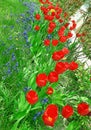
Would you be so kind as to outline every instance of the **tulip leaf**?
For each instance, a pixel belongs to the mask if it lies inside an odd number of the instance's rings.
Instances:
[[[36,80],[36,74],[32,74],[30,77],[29,81],[28,82],[28,86],[31,86],[32,89],[35,90],[37,86],[36,85],[35,78]]]
[[[78,121],[72,121],[72,123],[71,121],[66,129],[67,130],[79,130],[80,126]]]

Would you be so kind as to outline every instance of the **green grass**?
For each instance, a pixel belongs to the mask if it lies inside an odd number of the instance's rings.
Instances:
[[[71,72],[67,71],[67,72],[60,76],[60,81],[59,83],[51,84],[53,88],[57,87],[53,96],[47,96],[49,99],[48,103],[43,105],[40,101],[46,96],[45,94],[46,88],[49,84],[41,90],[37,87],[35,82],[36,74],[40,73],[45,72],[48,74],[54,68],[55,64],[56,63],[52,61],[51,57],[52,53],[56,50],[59,50],[65,46],[66,45],[61,45],[61,44],[55,48],[51,45],[48,51],[44,45],[43,47],[43,39],[47,36],[46,31],[45,33],[47,23],[45,22],[40,21],[39,25],[40,24],[42,28],[40,32],[39,33],[35,32],[34,31],[33,29],[37,22],[35,20],[34,24],[31,20],[26,24],[22,22],[22,19],[29,16],[30,15],[25,12],[29,10],[28,9],[27,7],[23,6],[22,2],[20,2],[17,0],[0,0],[0,130],[47,130],[45,129],[51,130],[49,129],[57,130],[66,129],[67,126],[73,128],[68,130],[73,130],[75,126],[72,125],[78,124],[79,128],[79,130],[85,130],[88,126],[88,130],[90,130],[89,122],[91,121],[91,118],[89,117],[80,118],[77,114],[77,113],[71,118],[67,120],[63,120],[63,118],[60,113],[59,118],[54,127],[55,128],[51,128],[44,125],[42,120],[39,116],[36,121],[32,119],[36,113],[45,109],[48,104],[53,103],[57,104],[59,107],[59,114],[61,111],[62,107],[69,102],[69,104],[73,105],[73,106],[76,112],[76,107],[79,102],[82,101],[89,102],[87,103],[91,104],[90,97],[91,99],[91,93],[90,95],[91,87],[91,81],[89,80],[91,76],[89,67],[86,71],[85,69],[84,71],[83,64],[79,63],[79,69],[75,72]],[[27,91],[24,91],[25,86],[36,90],[39,94],[39,102],[33,106],[29,105],[26,100],[25,97]],[[22,33],[24,32],[24,28],[28,25],[32,25],[32,29],[29,29],[28,36],[28,42],[27,44]],[[72,54],[67,57],[67,61],[71,61],[72,57],[71,58]],[[16,58],[12,60],[12,53],[15,57]],[[62,2],[62,7],[64,7],[64,1],[60,1]],[[21,14],[25,14],[25,17],[21,16]],[[74,49],[74,45],[73,47],[69,47],[69,48]],[[54,32],[53,37],[56,36]],[[75,11],[74,5],[72,8],[74,9]],[[7,74],[7,71],[11,71],[9,72]],[[70,10],[71,8],[69,8],[69,12]],[[28,46],[32,44],[32,46]],[[34,1],[37,2],[36,0]],[[41,32],[41,37],[40,35]],[[8,63],[9,65],[6,64]]]

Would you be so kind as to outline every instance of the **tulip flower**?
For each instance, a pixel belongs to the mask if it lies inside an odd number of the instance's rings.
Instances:
[[[40,20],[40,14],[36,14],[35,17],[36,20]]]
[[[55,104],[51,104],[49,105],[48,105],[42,117],[44,124],[49,126],[53,127],[58,117],[58,108]]]
[[[62,110],[62,115],[64,118],[68,118],[73,115],[73,108],[69,105],[67,105],[63,107]]]
[[[89,109],[89,105],[87,103],[83,102],[79,104],[78,105],[77,110],[79,115],[80,114],[82,116],[88,115],[87,114],[91,111]]]
[[[45,39],[44,41],[44,45],[47,46],[51,45],[50,44],[50,40],[49,39]]]
[[[35,92],[37,91],[31,90],[28,92],[27,92],[26,96],[26,100],[27,100],[29,104],[33,105],[34,104],[38,101],[38,94]]]
[[[58,75],[56,71],[53,71],[49,73],[48,78],[49,82],[54,83],[52,82],[57,82],[58,80]]]
[[[52,45],[55,46],[57,46],[59,41],[57,39],[53,39],[52,41]]]
[[[69,69],[73,71],[77,69],[78,68],[78,64],[76,62],[72,61],[69,65]]]
[[[57,64],[56,62],[55,70],[58,74],[62,74],[64,72],[68,69],[66,65],[66,63],[62,62],[58,62]]]
[[[41,87],[46,86],[47,80],[47,75],[44,73],[40,73],[42,74],[38,74],[36,78],[36,84],[39,86],[37,87]]]
[[[53,90],[54,91],[52,87],[48,87],[47,90],[46,94],[47,93],[49,95],[53,94]]]
[[[36,25],[35,28],[36,31],[39,31],[40,27],[41,26]]]

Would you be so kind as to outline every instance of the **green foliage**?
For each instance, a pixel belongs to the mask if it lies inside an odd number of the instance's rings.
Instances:
[[[45,95],[46,89],[50,84],[48,84],[42,89],[38,88],[35,81],[37,74],[43,72],[47,74],[52,71],[55,65],[51,57],[52,53],[56,50],[62,49],[66,45],[61,44],[54,48],[52,45],[48,48],[43,45],[43,41],[47,36],[46,31],[46,27],[48,23],[43,21],[37,22],[31,20],[25,23],[24,19],[29,17],[29,14],[27,14],[28,8],[22,4],[19,0],[0,0],[0,57],[0,112],[0,130],[46,130],[46,129],[50,130],[52,129],[57,130],[61,130],[61,128],[67,130],[80,130],[81,128],[90,130],[91,128],[90,124],[91,118],[89,117],[81,117],[75,112],[72,118],[66,121],[66,126],[63,119],[61,115],[61,111],[62,107],[68,103],[72,105],[76,111],[77,107],[77,104],[83,101],[87,102],[87,103],[91,104],[91,83],[90,78],[91,76],[89,68],[84,70],[82,63],[79,63],[79,68],[76,72],[71,72],[67,71],[62,75],[60,77],[60,82],[58,83],[51,84],[54,89],[55,89],[54,94],[51,96]],[[58,120],[55,125],[54,128],[48,127],[43,124],[42,117],[41,119],[42,114],[35,120],[33,120],[34,115],[39,112],[45,109],[47,105],[52,103],[57,104],[59,108],[59,115]],[[36,104],[32,106],[27,103],[25,96],[28,90],[24,90],[26,86],[30,89],[36,90],[39,96],[39,100]],[[70,0],[60,1],[62,6],[63,10],[67,12],[70,11],[70,15],[74,13],[74,11],[78,8],[76,4],[72,4]],[[71,52],[66,58],[67,61],[75,60],[74,59],[73,55],[76,55],[75,51],[77,46],[78,42],[73,43],[75,44],[70,45],[66,44],[69,48]],[[28,33],[28,43],[24,38],[23,34],[27,25],[32,27]],[[37,24],[41,25],[41,29],[39,32],[35,32],[34,27]],[[43,104],[41,100],[45,99],[43,98],[48,98],[48,102]],[[65,1],[72,5],[68,7],[69,4],[65,4],[65,9],[64,6]],[[37,11],[35,11],[33,15],[34,16],[36,12],[38,12],[38,8],[36,7]],[[15,57],[12,61],[12,53]],[[37,0],[33,2],[37,2],[38,6],[40,6]],[[56,36],[57,37],[55,32],[52,37]],[[80,1],[80,4],[82,4],[83,0]],[[26,2],[25,0],[22,2]],[[29,0],[26,1],[30,2]]]

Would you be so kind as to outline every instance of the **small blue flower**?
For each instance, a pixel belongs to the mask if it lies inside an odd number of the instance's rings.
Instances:
[[[15,54],[13,52],[12,55],[12,61],[16,60]]]
[[[44,112],[44,111],[43,109],[41,112],[41,116]]]
[[[41,112],[39,112],[38,111],[37,116],[40,116],[41,114]]]
[[[26,86],[23,90],[26,92],[27,90],[28,92],[28,88]]]
[[[26,30],[22,33],[25,35],[27,35],[27,31]]]
[[[10,28],[13,29],[14,27],[14,25],[11,25]]]
[[[27,41],[28,37],[27,35],[26,35],[24,35],[24,39],[26,39]]]
[[[24,87],[23,91],[24,90],[26,92],[30,90],[32,90],[32,88],[30,87]]]
[[[43,104],[46,104],[48,102],[48,98],[45,98],[41,100],[42,105]]]
[[[9,36],[8,40],[12,40],[12,36]]]
[[[11,73],[11,72],[10,68],[8,68],[7,73],[9,76]]]
[[[6,62],[8,63],[4,64],[8,67],[10,64],[10,62]]]
[[[8,52],[9,51],[15,47],[12,45],[8,48]]]
[[[18,67],[19,63],[17,61],[15,66]]]
[[[34,122],[37,118],[35,115],[33,118]]]
[[[51,40],[52,39],[52,35],[50,33],[49,35],[48,33],[47,38]]]

